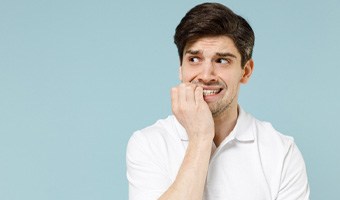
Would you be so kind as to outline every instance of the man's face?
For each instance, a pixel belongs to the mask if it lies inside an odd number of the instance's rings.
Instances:
[[[204,99],[208,104],[213,116],[217,116],[230,107],[237,107],[238,94],[240,83],[246,83],[250,76],[253,69],[253,61],[249,60],[245,65],[243,70],[241,66],[241,56],[234,44],[233,40],[226,36],[218,36],[216,37],[203,37],[189,44],[184,48],[182,64],[180,68],[180,80],[183,82],[190,82],[203,87],[203,91]]]

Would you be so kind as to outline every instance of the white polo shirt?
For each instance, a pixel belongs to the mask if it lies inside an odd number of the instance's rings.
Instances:
[[[227,199],[236,200],[309,200],[309,189],[305,165],[301,154],[291,137],[280,134],[267,122],[263,122],[256,119],[239,107],[239,114],[235,128],[225,140],[219,146],[211,157],[207,177],[204,194],[204,200],[223,200]],[[128,143],[126,159],[127,163],[127,176],[129,183],[129,200],[152,200],[157,199],[168,189],[175,179],[185,154],[188,143],[188,137],[185,130],[173,115],[158,121],[153,125],[134,133]]]

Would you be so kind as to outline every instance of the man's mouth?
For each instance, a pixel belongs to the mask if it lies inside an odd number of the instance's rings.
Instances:
[[[222,89],[218,89],[212,90],[204,89],[203,92],[203,96],[209,96],[219,94],[217,93],[221,92]]]

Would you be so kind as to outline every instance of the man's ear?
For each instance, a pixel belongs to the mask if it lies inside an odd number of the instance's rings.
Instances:
[[[180,66],[179,69],[179,79],[182,83],[182,66]]]
[[[244,69],[243,76],[241,78],[240,82],[244,84],[246,84],[249,80],[251,76],[254,69],[254,63],[253,59],[250,59],[250,61],[249,59],[245,65],[243,71]]]

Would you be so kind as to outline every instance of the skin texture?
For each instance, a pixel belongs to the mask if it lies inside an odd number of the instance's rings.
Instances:
[[[239,52],[230,38],[226,36],[219,36],[215,37],[203,37],[187,45],[184,50],[182,64],[179,71],[179,77],[182,83],[171,89],[172,107],[173,113],[181,124],[186,129],[189,139],[189,144],[183,161],[175,181],[169,188],[159,199],[202,199],[209,163],[210,157],[212,153],[229,134],[235,126],[238,114],[237,106],[238,104],[238,95],[240,84],[247,83],[253,71],[253,60],[248,60],[244,67],[241,66],[241,57]]]

